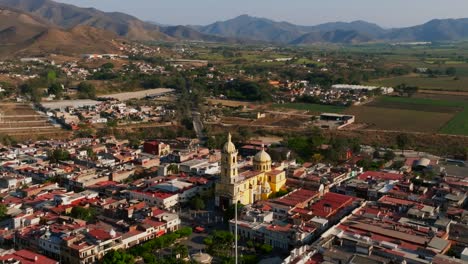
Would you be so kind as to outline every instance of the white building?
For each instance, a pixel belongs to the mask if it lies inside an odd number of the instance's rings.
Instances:
[[[338,84],[337,84],[332,86],[332,90],[339,91],[348,92],[352,91],[361,92],[366,92],[381,89],[382,93],[385,94],[389,94],[394,92],[394,88],[390,87],[369,86],[360,85]]]

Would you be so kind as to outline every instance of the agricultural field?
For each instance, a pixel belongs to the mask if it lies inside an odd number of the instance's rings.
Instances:
[[[430,98],[424,98],[428,95],[418,94],[414,98],[398,97],[392,97],[384,96],[364,106],[355,106],[345,111],[345,113],[355,115],[358,123],[363,123],[367,124],[367,129],[371,129],[395,131],[404,131],[421,132],[449,134],[468,135],[468,101],[464,100],[458,100],[445,96],[445,99],[438,98],[436,94]]]
[[[52,125],[49,121],[47,117],[36,112],[31,106],[27,104],[5,103],[1,103],[0,108],[0,134],[7,134],[13,136],[31,136],[31,131],[34,131],[34,135],[42,136],[59,133],[63,130]]]
[[[340,113],[342,112],[347,108],[342,106],[324,105],[315,104],[299,103],[287,103],[285,104],[274,104],[273,103],[272,108],[276,109],[280,109],[282,108],[287,109],[291,109],[304,111],[308,111],[311,113],[316,114],[325,113],[323,112],[332,113]]]
[[[400,84],[404,83],[411,86],[416,86],[422,89],[432,90],[451,91],[468,91],[468,76],[459,76],[457,81],[454,77],[441,77],[433,78],[424,76],[414,75],[409,76],[405,76],[373,80],[368,83],[371,85],[375,85],[389,87],[394,87]]]
[[[443,113],[430,113],[422,111],[393,109],[389,108],[365,106],[354,106],[344,112],[348,114],[356,116],[356,122],[366,124],[368,129],[395,131],[420,132],[436,133],[443,127],[445,123],[449,122],[454,116],[453,114]]]

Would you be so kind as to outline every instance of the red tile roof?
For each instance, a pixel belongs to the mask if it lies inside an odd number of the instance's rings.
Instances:
[[[11,259],[13,259],[18,261],[22,264],[38,264],[36,263],[45,264],[55,264],[59,262],[46,257],[40,254],[24,249],[22,250],[17,251],[14,253],[5,255],[0,257],[0,261],[5,261]]]
[[[113,237],[110,234],[110,233],[100,229],[95,229],[90,231],[89,230],[88,234],[98,240],[102,240],[103,241],[111,239]]]
[[[378,180],[385,180],[383,181],[390,180],[400,180],[402,179],[404,175],[402,174],[391,173],[381,172],[372,171],[369,171],[365,172],[358,177],[361,180],[371,179]]]
[[[345,207],[350,205],[355,199],[354,197],[329,192],[324,195],[321,200],[313,204],[310,208],[314,215],[325,218],[328,218],[334,215],[341,209]]]

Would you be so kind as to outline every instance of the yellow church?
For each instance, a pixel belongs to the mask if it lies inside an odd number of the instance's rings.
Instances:
[[[253,203],[260,200],[266,200],[270,194],[280,191],[286,184],[286,175],[283,166],[272,168],[272,161],[270,155],[263,149],[254,156],[252,167],[246,166],[240,167],[237,160],[238,156],[238,152],[231,140],[231,134],[228,134],[228,141],[224,146],[222,150],[221,165],[221,177],[215,188],[215,202],[216,206],[224,209],[237,202],[241,203],[245,205]]]

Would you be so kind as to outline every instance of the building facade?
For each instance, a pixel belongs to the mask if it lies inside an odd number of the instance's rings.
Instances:
[[[286,175],[284,171],[281,167],[274,169],[272,167],[272,161],[270,155],[263,149],[254,156],[253,163],[253,169],[239,173],[238,156],[238,152],[231,140],[231,136],[229,133],[228,141],[223,147],[222,152],[220,180],[216,185],[215,192],[215,198],[216,206],[222,208],[226,208],[237,202],[247,205],[259,200],[266,200],[270,194],[278,192],[285,187],[286,181]]]

